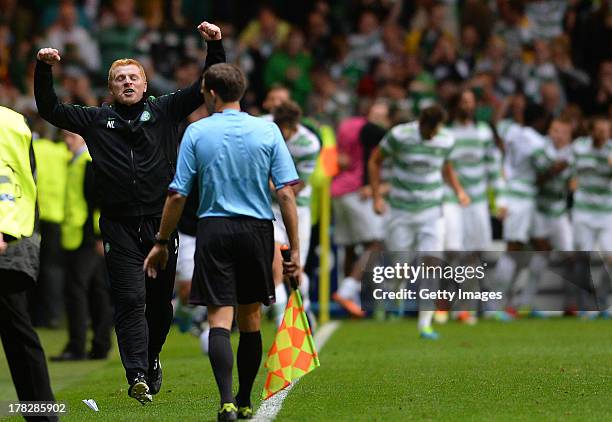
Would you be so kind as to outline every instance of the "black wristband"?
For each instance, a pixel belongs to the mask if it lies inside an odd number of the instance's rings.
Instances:
[[[166,245],[169,243],[169,239],[162,239],[161,240],[160,235],[158,231],[155,236],[155,243],[161,245],[165,246]]]

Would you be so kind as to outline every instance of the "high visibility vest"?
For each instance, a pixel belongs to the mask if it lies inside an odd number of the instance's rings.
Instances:
[[[62,247],[67,250],[75,250],[79,248],[83,241],[85,225],[88,219],[89,213],[88,204],[85,197],[84,190],[85,174],[87,164],[93,160],[86,149],[68,165],[67,174],[67,181],[65,203],[64,220],[61,227],[62,237]],[[97,227],[97,220],[92,223]],[[98,219],[96,214],[94,220]]]
[[[36,197],[36,187],[30,162],[30,151],[32,134],[23,116],[7,108],[0,106],[0,232],[18,239],[31,236],[34,229]]]
[[[63,142],[54,142],[48,139],[40,139],[34,140],[33,146],[37,167],[37,178],[39,215],[41,220],[56,223],[61,223],[64,219],[64,207],[67,176],[67,166],[70,159],[71,155],[66,146]]]

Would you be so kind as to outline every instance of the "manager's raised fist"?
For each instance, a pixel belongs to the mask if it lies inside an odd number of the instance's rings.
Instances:
[[[59,62],[61,58],[57,49],[49,48],[41,48],[37,54],[37,59],[48,64],[49,65],[53,65]]]
[[[221,40],[222,36],[220,28],[217,26],[205,21],[200,24],[197,28],[203,37],[206,41],[217,40]]]

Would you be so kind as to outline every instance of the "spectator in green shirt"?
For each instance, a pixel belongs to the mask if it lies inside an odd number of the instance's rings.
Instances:
[[[121,58],[138,56],[137,43],[143,32],[143,22],[136,17],[134,0],[116,0],[112,2],[112,16],[111,23],[99,31],[98,38],[102,62],[100,69],[104,71],[109,68],[114,61]]]
[[[264,81],[267,90],[275,84],[281,84],[288,87],[291,91],[291,96],[300,106],[304,107],[307,97],[312,89],[312,84],[309,73],[312,66],[312,59],[309,52],[305,49],[304,36],[303,32],[299,29],[293,28],[290,32],[285,43],[281,49],[272,54],[264,70]]]

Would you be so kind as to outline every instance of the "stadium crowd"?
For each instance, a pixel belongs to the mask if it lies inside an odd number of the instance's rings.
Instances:
[[[363,265],[369,253],[383,251],[385,239],[385,206],[376,198],[390,189],[390,208],[401,208],[401,189],[414,190],[400,181],[372,190],[368,160],[378,153],[379,141],[384,155],[393,156],[393,140],[385,133],[396,125],[415,120],[432,104],[439,104],[451,116],[449,121],[477,128],[463,138],[482,137],[487,156],[485,174],[477,176],[491,182],[474,196],[465,185],[473,204],[478,194],[485,205],[475,215],[495,228],[522,204],[501,201],[511,168],[529,172],[508,161],[508,151],[525,128],[546,136],[553,121],[568,127],[570,134],[550,135],[561,142],[581,138],[577,146],[587,156],[592,130],[603,136],[602,164],[608,177],[596,195],[610,198],[609,166],[605,154],[612,154],[610,135],[612,115],[612,5],[609,1],[571,0],[304,0],[259,2],[235,0],[221,2],[182,0],[89,0],[30,1],[0,0],[0,103],[25,115],[36,139],[60,142],[67,136],[39,117],[34,98],[34,72],[37,49],[50,46],[62,52],[62,62],[53,68],[61,101],[90,107],[109,100],[106,72],[116,58],[135,58],[144,65],[148,82],[147,94],[157,96],[186,87],[199,77],[206,50],[204,41],[192,29],[206,19],[220,26],[228,62],[238,64],[250,82],[241,107],[252,115],[275,114],[271,92],[282,91],[300,106],[312,132],[323,125],[335,129],[340,171],[332,182],[336,244],[345,246],[344,278],[334,297],[354,315],[361,316],[357,298]],[[42,263],[40,285],[31,299],[34,323],[39,326],[56,326],[61,318],[62,287],[66,269],[61,266],[59,228],[66,215],[52,212],[58,206],[41,197]],[[612,201],[602,198],[600,249],[611,250],[603,242],[612,229]],[[532,217],[525,214],[516,216],[511,232],[526,230],[523,238],[504,237],[510,251],[516,251],[535,236],[516,223]],[[486,250],[497,231],[485,226],[478,234],[485,237],[466,250]],[[577,246],[574,241],[556,248],[594,250],[597,237]],[[446,239],[446,249],[466,249],[467,239]],[[104,357],[109,347],[107,336],[102,331],[103,343],[93,356]],[[65,188],[41,189],[41,193],[61,198]],[[188,117],[192,122],[208,115],[204,106]],[[497,204],[490,218],[487,191],[492,191]],[[52,154],[36,155],[42,170]],[[500,272],[506,275],[513,264],[504,259]],[[430,334],[428,321],[420,321],[421,333]],[[520,144],[519,160],[532,160]],[[456,168],[463,184],[471,175]],[[468,231],[480,230],[481,226],[465,223]],[[460,192],[455,190],[456,202],[465,205]],[[536,176],[529,189],[538,191]],[[430,243],[421,250],[432,250],[436,244]],[[397,248],[405,247],[404,239],[400,239]],[[63,300],[70,304],[68,292]],[[451,224],[446,233],[457,227]]]

